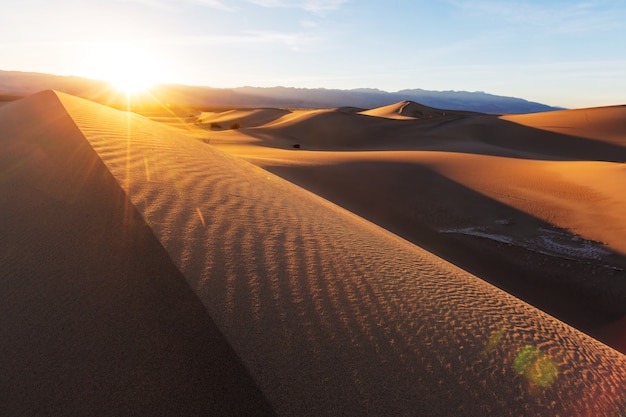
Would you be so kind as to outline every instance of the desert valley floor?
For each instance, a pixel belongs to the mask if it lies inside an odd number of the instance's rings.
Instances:
[[[626,412],[626,134],[626,106],[502,116],[433,109],[409,101],[375,109],[344,108],[317,110],[248,109],[170,114],[169,109],[129,113],[51,90],[0,106],[0,368],[0,413],[6,415],[489,416],[623,416]]]

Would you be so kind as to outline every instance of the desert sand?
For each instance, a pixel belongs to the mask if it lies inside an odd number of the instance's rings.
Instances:
[[[234,132],[222,135],[204,131],[197,134],[210,134],[213,145],[248,160],[322,196],[489,281],[578,328],[591,332],[626,316],[626,288],[622,285],[626,263],[626,221],[623,215],[626,165],[620,162],[626,158],[624,143],[615,138],[626,138],[626,108],[618,107],[569,111],[532,115],[502,117],[432,109],[413,103],[404,102],[378,109],[347,112],[341,109],[303,112],[286,116],[266,125],[242,129],[237,140]],[[518,118],[548,125],[571,131],[584,123],[586,131],[575,136],[510,122]],[[580,114],[595,115],[580,122]],[[291,147],[294,142],[302,146],[296,151]]]
[[[626,412],[626,356],[520,299],[508,285],[570,314],[568,294],[585,293],[589,301],[582,314],[567,317],[599,328],[619,319],[624,260],[619,209],[623,172],[616,162],[626,153],[620,143],[543,131],[492,116],[432,112],[430,118],[406,111],[406,103],[383,110],[340,109],[274,112],[267,122],[248,112],[225,115],[223,121],[241,124],[242,129],[222,131],[209,127],[220,115],[202,115],[203,120],[168,125],[60,93],[46,91],[0,108],[2,246],[1,389],[10,393],[1,406],[7,415],[53,415],[103,414],[336,416],[341,415],[526,415],[614,416]],[[457,256],[473,246],[491,257],[474,259],[474,265],[503,264],[520,254],[519,263],[545,260],[536,270],[558,268],[571,272],[569,282],[554,280],[537,288],[545,276],[523,283],[524,276],[502,276],[497,287],[436,255]],[[495,138],[503,125],[509,130],[503,142]],[[617,232],[602,231],[601,223],[608,221]],[[506,269],[490,269],[491,277]]]
[[[166,252],[65,109],[55,93],[49,91],[5,106],[0,111],[0,175],[2,231],[0,257],[0,392],[0,414],[8,416],[157,415],[274,415],[270,405]]]

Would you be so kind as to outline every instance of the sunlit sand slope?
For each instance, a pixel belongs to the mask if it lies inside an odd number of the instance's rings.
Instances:
[[[231,110],[219,112],[204,112],[196,118],[195,123],[205,125],[216,129],[227,128],[237,123],[240,127],[253,127],[269,123],[289,113],[287,110],[273,109],[270,108],[266,109],[249,109]]]
[[[295,111],[271,122],[244,130],[246,134],[261,140],[261,146],[290,149],[297,143],[299,149],[312,150],[352,150],[356,151],[373,150],[411,150],[460,152],[528,159],[553,160],[576,160],[626,162],[626,129],[622,107],[591,109],[586,112],[576,110],[533,115],[501,116],[433,109],[409,102],[402,102],[397,104],[358,113],[341,109],[309,110]],[[594,123],[585,125],[585,116]]]
[[[360,112],[359,114],[398,120],[404,120],[427,119],[440,118],[447,115],[468,115],[472,112],[454,111],[442,110],[426,106],[410,101],[403,101],[401,102]]]
[[[61,102],[133,203],[203,303],[280,416],[389,415],[500,415],[569,415],[584,416],[617,415],[626,411],[626,357],[413,245],[261,169],[135,115],[125,114],[59,93]]]
[[[606,107],[560,111],[523,115],[511,115],[503,116],[502,119],[523,125],[554,132],[569,134],[586,138],[594,139],[621,146],[626,146],[626,106],[612,106]]]
[[[0,416],[194,416],[273,415],[270,407],[183,277],[137,211],[128,203],[124,192],[64,109],[55,93],[48,91],[0,108],[0,319]]]
[[[367,152],[292,151],[260,147],[240,146],[227,149],[378,224],[490,281],[578,328],[589,331],[626,315],[625,250],[626,221],[622,215],[626,197],[620,190],[626,187],[626,173],[623,164],[600,162],[531,160],[456,152],[386,151]]]
[[[362,187],[364,195],[378,184],[395,188],[388,194],[397,194],[396,208],[401,204],[409,206],[412,200],[419,198],[420,189],[418,181],[424,168],[488,197],[593,241],[602,242],[612,249],[626,254],[626,219],[623,215],[626,197],[622,190],[626,189],[626,164],[594,161],[551,161],[504,157],[456,152],[385,151],[381,152],[290,152],[274,150],[250,159],[262,166],[275,167],[279,166],[288,167],[295,171],[300,167],[308,170],[307,175],[321,183],[323,171],[330,171],[324,178],[328,186],[332,186],[333,176],[340,175],[339,170],[344,170],[347,176],[352,168],[361,172],[352,179],[354,189]],[[475,217],[478,224],[481,212],[474,212],[467,206],[459,209],[459,216],[463,210],[471,210],[465,222],[454,224],[433,221],[434,227],[472,226],[466,222]],[[383,170],[384,165],[405,167],[403,172]],[[448,197],[452,203],[458,196],[453,193]],[[332,170],[329,166],[343,166]],[[373,193],[372,200],[379,194]],[[312,167],[319,167],[315,173]]]

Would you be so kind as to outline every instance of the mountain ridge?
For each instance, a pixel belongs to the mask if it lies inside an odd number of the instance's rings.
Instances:
[[[402,101],[413,101],[426,106],[449,110],[458,110],[498,114],[517,114],[543,112],[564,109],[515,97],[500,96],[483,92],[455,91],[434,91],[417,88],[390,92],[374,88],[340,89],[288,87],[283,86],[269,87],[256,87],[248,86],[232,88],[217,88],[206,86],[193,86],[178,84],[159,84],[148,94],[143,94],[141,99],[160,103],[169,103],[179,105],[210,106],[309,108],[359,107],[367,109],[393,104]],[[114,90],[104,81],[75,76],[65,76],[31,72],[9,71],[0,70],[0,95],[29,95],[45,89],[52,89],[107,104],[116,103],[121,105],[125,100],[122,94]]]

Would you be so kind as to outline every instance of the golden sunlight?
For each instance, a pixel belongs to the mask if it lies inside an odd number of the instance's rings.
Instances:
[[[86,58],[84,64],[84,72],[90,77],[107,81],[116,89],[128,95],[134,94],[146,91],[162,79],[163,73],[163,66],[148,49],[125,43],[98,44]]]

